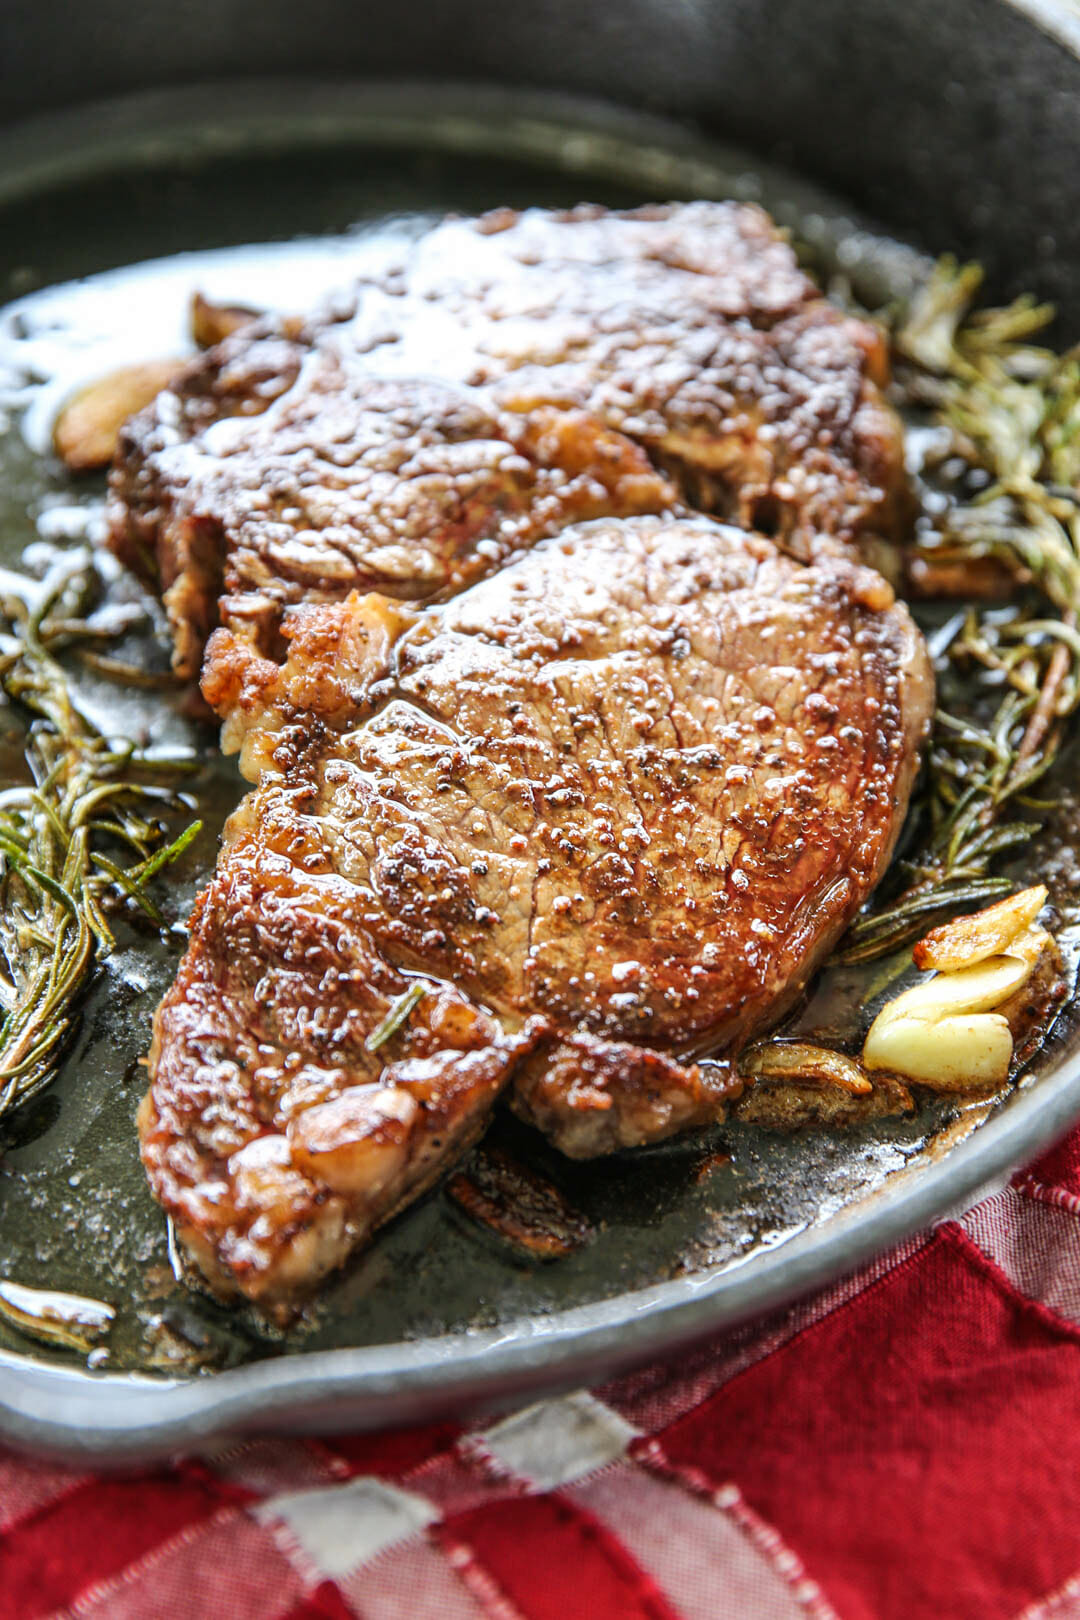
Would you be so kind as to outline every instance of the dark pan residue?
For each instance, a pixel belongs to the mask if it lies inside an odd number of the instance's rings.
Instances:
[[[149,1022],[184,946],[178,927],[165,941],[130,929],[87,998],[76,1043],[56,1085],[8,1123],[0,1179],[0,1276],[104,1299],[119,1310],[103,1366],[112,1371],[204,1372],[278,1354],[436,1338],[547,1315],[711,1268],[740,1264],[884,1188],[983,1117],[936,1101],[909,1118],[887,1119],[837,1134],[808,1131],[783,1136],[737,1126],[611,1161],[572,1165],[508,1115],[499,1119],[481,1153],[526,1165],[550,1187],[550,1209],[562,1210],[563,1254],[556,1260],[538,1244],[497,1242],[461,1214],[460,1202],[437,1190],[393,1223],[286,1335],[244,1310],[226,1311],[178,1280],[167,1234],[138,1162],[134,1117],[142,1093]],[[129,359],[144,345],[172,353],[187,293],[196,288],[236,301],[262,302],[272,288],[296,287],[295,303],[311,303],[313,266],[326,287],[347,279],[354,255],[379,249],[379,230],[406,231],[431,214],[513,203],[636,202],[656,195],[656,179],[646,166],[639,181],[559,171],[558,151],[532,162],[455,153],[356,149],[286,161],[255,159],[176,169],[161,178],[111,177],[9,206],[1,222],[0,294],[5,297],[167,253],[194,254],[181,264],[150,265],[126,278],[23,299],[17,311],[0,312],[0,566],[43,566],[47,548],[92,542],[100,528],[101,483],[73,485],[42,450],[43,428],[63,391],[92,374],[123,311]],[[167,906],[178,924],[214,864],[216,832],[242,791],[235,766],[219,757],[214,729],[184,716],[175,701],[141,693],[115,694],[105,682],[87,679],[85,699],[126,731],[164,732],[197,751],[204,763],[193,785],[208,829],[172,877]],[[819,264],[853,269],[869,302],[904,286],[919,261],[904,245],[878,241],[779,175],[731,155],[710,179],[715,194],[760,195],[786,219],[801,218]],[[1062,799],[1020,874],[1048,882],[1072,969],[1080,943],[1080,799],[1072,789],[1080,757],[1075,746],[1057,765],[1052,786]],[[873,969],[837,969],[826,974],[795,1027],[836,1034],[871,1016]],[[297,233],[329,233],[325,241],[222,256],[215,249]],[[0,774],[8,781],[20,762],[15,717],[0,710]],[[464,1173],[490,1202],[499,1190],[480,1162]],[[705,193],[710,177],[700,161],[687,171],[684,195]],[[1059,1020],[1048,1056],[1066,1050],[1073,1028],[1070,1013]],[[3,1328],[0,1344],[26,1354],[27,1342]],[[673,196],[680,186],[669,169],[662,189]]]

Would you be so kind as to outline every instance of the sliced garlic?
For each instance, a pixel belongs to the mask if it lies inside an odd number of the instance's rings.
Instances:
[[[868,1034],[862,1060],[869,1069],[885,1069],[943,1091],[986,1090],[1007,1080],[1014,1044],[1007,1019],[995,1012],[942,1016],[934,1020],[903,1016],[877,1019]]]
[[[1023,960],[1033,969],[1045,951],[1054,949],[1054,942],[1047,930],[1037,925],[1028,928],[1009,942],[1007,955]]]
[[[855,1095],[863,1095],[872,1092],[872,1085],[855,1062],[844,1054],[832,1049],[800,1041],[789,1042],[771,1041],[745,1054],[741,1066],[749,1073],[764,1079],[780,1079],[792,1082],[806,1081],[817,1084],[832,1085]]]
[[[214,303],[197,290],[192,299],[190,311],[191,334],[196,344],[203,349],[215,346],[223,341],[242,326],[258,318],[258,311],[249,306]]]
[[[87,472],[106,467],[115,454],[121,429],[126,420],[146,406],[173,381],[186,362],[176,358],[127,366],[100,379],[79,391],[64,404],[56,420],[53,431],[54,449],[69,469],[76,472]]]
[[[1015,937],[1009,954],[994,955],[953,972],[940,972],[899,995],[881,1010],[866,1036],[862,1057],[865,1068],[886,1070],[946,1092],[983,1091],[1006,1082],[1014,1049],[1009,1021],[996,1009],[1007,1003],[1028,982],[1050,938],[1042,929],[1026,927]]]
[[[999,1006],[1020,988],[1030,975],[1030,964],[1017,957],[1000,955],[953,973],[940,973],[912,987],[887,1004],[875,1021],[900,1017],[934,1021],[948,1015],[982,1013]]]
[[[1048,897],[1046,886],[1036,884],[978,912],[959,917],[927,934],[913,949],[913,958],[918,968],[950,972],[1010,950],[1013,941],[1031,927]]]

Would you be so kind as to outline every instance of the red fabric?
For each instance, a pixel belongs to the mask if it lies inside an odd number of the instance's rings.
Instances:
[[[1080,1207],[1080,1132],[1074,1132],[1065,1138],[1027,1170],[1015,1178],[1022,1191],[1051,1202],[1068,1203],[1075,1200]]]
[[[558,1496],[542,1495],[504,1500],[456,1516],[446,1524],[447,1534],[470,1550],[516,1606],[532,1620],[566,1620],[567,1615],[619,1616],[619,1620],[680,1620],[676,1612],[615,1536],[609,1535],[593,1516]]]
[[[913,1614],[995,1620],[1016,1614],[1033,1594],[1054,1589],[1080,1568],[1080,1333],[1020,1298],[962,1233],[946,1228],[918,1255],[731,1381],[710,1400],[657,1437],[664,1458],[704,1474],[714,1486],[734,1479],[750,1505],[776,1528],[850,1620],[906,1620]]]
[[[282,1616],[282,1620],[355,1620],[356,1611],[348,1606],[333,1582],[325,1581],[308,1593]]]
[[[462,1431],[459,1424],[443,1423],[412,1430],[392,1431],[386,1434],[366,1434],[338,1437],[327,1443],[328,1447],[356,1472],[368,1473],[387,1478],[399,1476],[451,1447]]]
[[[220,1505],[207,1485],[179,1477],[95,1480],[82,1485],[40,1510],[6,1536],[0,1548],[0,1599],[5,1615],[28,1618],[61,1607],[84,1590],[169,1539],[184,1528],[210,1515]]]
[[[563,1398],[499,1421],[321,1441],[245,1439],[164,1470],[97,1479],[0,1452],[0,1620],[202,1620],[509,1620],[921,1620],[1080,1620],[1080,1130],[998,1194],[814,1299],[597,1391]]]

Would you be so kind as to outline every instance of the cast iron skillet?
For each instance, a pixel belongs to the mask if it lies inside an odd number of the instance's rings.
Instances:
[[[1054,182],[1076,172],[1079,138],[1059,98],[1080,89],[1067,15],[1047,7],[1034,20],[1007,6],[951,7],[948,20],[914,5],[867,18],[858,8],[714,5],[681,10],[640,5],[622,11],[600,52],[587,5],[537,31],[535,11],[503,11],[488,30],[483,7],[430,8],[396,47],[380,27],[350,53],[351,10],[343,7],[336,39],[325,7],[308,25],[324,22],[323,59],[361,69],[426,65],[596,89],[633,102],[648,84],[655,98],[793,156],[931,247],[978,252],[1003,292],[1026,286],[1058,297],[1067,329],[1080,325],[1080,231]],[[688,1269],[661,1282],[457,1332],[267,1359],[208,1377],[172,1381],[133,1374],[105,1376],[11,1352],[0,1356],[0,1429],[10,1440],[70,1455],[125,1458],[162,1454],[226,1430],[348,1428],[424,1420],[440,1411],[475,1412],[531,1395],[595,1382],[659,1352],[670,1353],[837,1276],[931,1220],[1054,1139],[1080,1112],[1080,1039],[1067,1021],[1060,1026],[1036,1086],[1018,1092],[966,1141],[887,1181],[872,1197],[723,1269]],[[83,149],[113,142],[117,156],[154,162],[154,143],[213,154],[276,140],[260,88],[218,88],[71,110],[0,133],[0,203],[46,191],[77,175]],[[552,98],[493,92],[484,106],[523,147],[545,123],[590,130],[607,140],[607,181],[617,189],[619,143],[652,149],[660,192],[665,150],[686,157],[695,143],[669,126]],[[399,91],[344,86],[316,89],[279,85],[273,105],[324,119],[322,135],[374,110],[391,136]],[[124,85],[138,28],[134,12],[118,26],[116,54],[83,53],[94,78],[73,78],[72,31],[57,30],[51,100]],[[275,68],[279,45],[237,7],[214,8],[247,37],[242,51],[203,32],[201,62],[225,69]],[[189,77],[188,35],[175,29],[157,37],[153,77]],[[32,44],[47,7],[4,19],[16,38],[0,54],[5,73]],[[433,90],[424,95],[434,114],[478,102]],[[313,36],[305,35],[292,59],[318,66]],[[9,106],[30,111],[25,83],[12,82]]]

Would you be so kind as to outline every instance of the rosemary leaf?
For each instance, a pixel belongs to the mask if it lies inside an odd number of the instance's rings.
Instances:
[[[389,1009],[384,1019],[366,1040],[365,1045],[368,1052],[374,1053],[404,1025],[419,1002],[429,990],[429,985],[418,980],[398,997]]]
[[[4,575],[0,604],[0,693],[29,719],[24,750],[30,785],[6,790],[0,798],[0,1113],[24,1102],[51,1080],[77,1024],[79,1002],[97,966],[115,945],[107,913],[130,902],[160,927],[161,915],[145,888],[155,874],[180,856],[202,828],[198,821],[176,836],[169,833],[168,820],[190,806],[190,798],[144,776],[166,777],[191,764],[146,756],[131,745],[117,746],[80,710],[76,691],[58,654],[61,649],[78,653],[86,641],[99,647],[131,627],[121,614],[111,629],[79,618],[100,598],[100,585],[90,555],[81,551],[64,558],[40,586],[27,579],[21,595],[15,575]],[[124,849],[135,853],[135,866],[124,869],[112,853]]]
[[[914,554],[928,566],[996,563],[1016,581],[1014,608],[973,606],[950,620],[934,642],[934,652],[967,677],[967,691],[942,704],[935,717],[919,794],[913,805],[920,843],[848,933],[842,959],[859,962],[888,954],[922,930],[931,914],[988,899],[1011,888],[1008,879],[991,873],[995,860],[1024,846],[1040,828],[1015,816],[1014,805],[1046,809],[1028,794],[1056,760],[1066,723],[1080,702],[1080,353],[1058,355],[1029,341],[1053,319],[1053,308],[1023,297],[1004,309],[971,309],[983,278],[980,268],[945,257],[891,328],[900,402],[947,433],[921,479],[936,498],[925,505]]]
[[[170,844],[146,860],[138,875],[138,883],[143,884],[165,866],[171,864],[181,856],[202,830],[203,824],[200,819],[192,823]]]
[[[92,857],[95,866],[109,875],[117,888],[121,890],[158,926],[163,926],[163,919],[158,907],[141,890],[138,879],[97,851]]]

